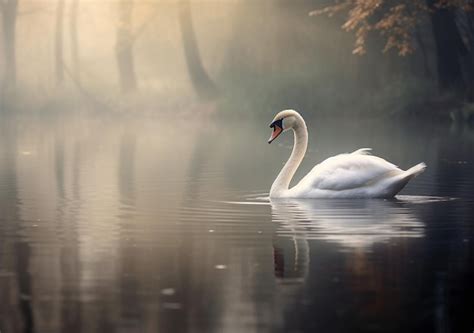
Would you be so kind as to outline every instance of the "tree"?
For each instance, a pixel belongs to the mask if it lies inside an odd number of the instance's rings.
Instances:
[[[64,0],[58,0],[56,10],[55,33],[55,39],[54,43],[55,47],[55,68],[56,84],[61,84],[64,79],[64,70],[63,47],[63,26]]]
[[[132,32],[132,16],[134,4],[133,0],[120,0],[118,4],[119,18],[116,33],[116,39],[115,50],[118,68],[120,86],[122,93],[128,93],[136,90],[137,84],[134,63],[133,48],[134,40]]]
[[[15,45],[16,39],[16,24],[18,1],[16,0],[0,0],[0,8],[2,17],[3,43],[3,48],[5,63],[4,77],[3,80],[5,89],[8,90],[16,85],[16,49]]]
[[[422,18],[428,14],[431,20],[433,35],[436,45],[438,79],[441,90],[451,92],[463,92],[467,97],[471,95],[469,87],[474,83],[473,74],[466,78],[463,74],[463,63],[471,63],[464,58],[471,58],[473,45],[468,47],[457,25],[455,13],[460,12],[470,13],[468,20],[472,23],[472,13],[474,6],[472,0],[344,0],[314,11],[309,15],[317,15],[326,14],[331,16],[341,12],[348,12],[348,16],[342,27],[345,31],[354,31],[356,38],[353,54],[364,54],[366,50],[366,43],[369,33],[378,32],[385,40],[384,52],[393,49],[397,50],[399,55],[403,56],[414,52],[416,43],[420,38],[417,34],[417,26],[422,22]],[[424,53],[424,45],[419,43]]]
[[[78,12],[79,0],[72,0],[70,7],[70,32],[71,48],[72,68],[72,72],[79,85],[81,81],[80,76],[79,50],[78,39],[78,31],[77,24]]]
[[[179,4],[179,20],[181,31],[185,58],[191,82],[198,96],[204,100],[210,100],[216,98],[218,95],[218,89],[204,68],[198,46],[192,20],[192,15],[189,0],[181,0]]]
[[[455,20],[455,15],[452,9],[447,7],[436,8],[436,0],[426,0],[431,12],[431,17],[433,33],[436,45],[436,52],[438,60],[437,65],[440,88],[444,90],[450,90],[455,91],[457,90],[464,91],[466,87],[463,77],[462,63],[462,58],[469,53],[464,44]]]

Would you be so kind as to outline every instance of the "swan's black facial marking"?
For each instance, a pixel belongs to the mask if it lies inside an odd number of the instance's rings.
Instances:
[[[283,131],[283,117],[282,119],[276,120],[270,124],[270,127],[273,128],[273,131],[271,136],[269,140],[268,141],[269,144],[279,136]]]
[[[282,119],[276,120],[275,121],[271,123],[269,127],[271,128],[275,128],[275,126],[277,126],[281,129],[283,129],[283,117]]]

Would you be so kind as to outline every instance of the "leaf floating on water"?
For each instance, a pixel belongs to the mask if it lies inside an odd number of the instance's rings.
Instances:
[[[173,288],[166,288],[161,290],[161,294],[167,296],[171,296],[175,294],[175,289]]]

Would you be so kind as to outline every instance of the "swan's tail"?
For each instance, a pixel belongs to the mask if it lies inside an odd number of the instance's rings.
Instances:
[[[422,173],[426,168],[427,167],[425,163],[422,162],[412,167],[404,172],[405,175],[407,175],[403,178],[407,178],[410,179],[415,177]]]
[[[398,174],[397,176],[389,178],[390,184],[385,187],[384,197],[391,197],[395,196],[398,192],[402,190],[409,181],[423,172],[426,168],[426,163],[419,163],[409,169]]]

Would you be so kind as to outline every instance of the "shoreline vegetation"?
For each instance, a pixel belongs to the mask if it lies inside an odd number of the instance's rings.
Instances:
[[[46,1],[40,6],[34,0],[4,0],[0,7],[2,22],[0,68],[0,114],[17,113],[94,112],[164,114],[187,117],[211,117],[232,114],[259,115],[277,110],[292,108],[310,113],[317,117],[420,118],[474,125],[474,9],[471,1],[429,0],[373,0],[364,2],[349,0],[331,2],[314,0],[288,1],[273,0],[200,3],[190,0],[163,2],[156,1],[122,0],[111,2],[96,2],[53,0]]]

